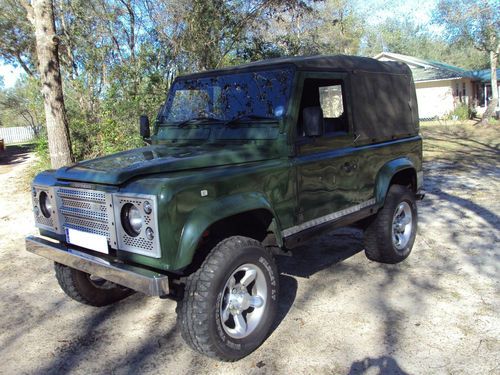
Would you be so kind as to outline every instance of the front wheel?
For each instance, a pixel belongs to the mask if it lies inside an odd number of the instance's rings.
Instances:
[[[69,297],[81,303],[98,307],[107,306],[125,298],[134,293],[134,291],[128,288],[120,286],[108,281],[58,263],[54,263],[56,277],[61,288]]]
[[[237,360],[247,355],[257,348],[267,338],[275,318],[277,310],[278,286],[278,273],[272,256],[258,241],[245,237],[235,236],[224,240],[214,247],[200,268],[187,279],[184,298],[178,305],[178,319],[184,340],[195,350],[205,355],[227,361]]]
[[[384,206],[378,213],[365,230],[365,254],[371,260],[386,263],[397,263],[402,261],[408,257],[412,249],[417,230],[417,225],[418,219],[415,195],[409,188],[401,185],[392,185],[387,194]]]

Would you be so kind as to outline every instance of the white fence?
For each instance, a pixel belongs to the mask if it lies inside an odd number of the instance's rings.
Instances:
[[[12,144],[26,142],[33,140],[35,138],[35,134],[34,130],[30,127],[0,127],[0,139],[3,139],[5,144]]]

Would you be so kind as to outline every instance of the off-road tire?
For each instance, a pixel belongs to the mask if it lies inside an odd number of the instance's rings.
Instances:
[[[268,336],[275,319],[278,305],[278,272],[272,255],[256,240],[240,236],[233,236],[218,243],[210,252],[199,269],[187,278],[184,293],[184,297],[177,306],[178,321],[182,336],[188,345],[193,349],[205,355],[225,361],[234,361],[246,356],[257,348]],[[262,271],[267,283],[267,298],[261,320],[253,332],[246,337],[238,339],[229,336],[222,326],[220,308],[222,303],[224,287],[231,274],[244,264],[251,264],[257,266]]]
[[[58,263],[54,263],[56,277],[61,288],[68,296],[77,301],[84,304],[99,307],[106,306],[114,303],[127,297],[134,292],[132,290],[115,284],[108,284],[108,288],[100,288],[96,286],[91,282],[89,274]]]
[[[379,210],[372,222],[369,224],[364,233],[365,254],[368,259],[379,262],[384,263],[394,264],[402,261],[409,256],[413,246],[417,230],[418,216],[415,195],[408,187],[400,185],[391,185],[387,194],[383,208]],[[393,219],[395,211],[401,202],[407,202],[410,207],[412,214],[412,231],[407,244],[404,248],[398,249],[394,246],[392,237],[393,225]]]

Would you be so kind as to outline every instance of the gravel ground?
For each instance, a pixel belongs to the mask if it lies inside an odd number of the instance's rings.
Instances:
[[[419,206],[420,226],[413,252],[408,260],[398,265],[383,265],[368,261],[363,254],[362,233],[353,229],[341,229],[294,249],[291,257],[279,257],[281,292],[279,319],[269,339],[250,356],[235,363],[220,363],[195,354],[183,344],[175,318],[175,302],[147,297],[137,294],[113,306],[102,308],[84,306],[67,298],[58,287],[50,261],[25,252],[23,238],[34,231],[29,193],[20,187],[20,180],[34,157],[20,150],[0,160],[0,281],[0,374],[102,374],[172,374],[201,373],[262,374],[266,373],[393,374],[500,374],[500,279],[499,275],[500,211],[500,152],[498,146],[499,132],[489,133],[485,142],[480,131],[462,134],[444,127],[427,132],[425,178],[426,198]]]

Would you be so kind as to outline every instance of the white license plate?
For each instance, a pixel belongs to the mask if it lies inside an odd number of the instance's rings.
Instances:
[[[66,228],[66,240],[68,243],[86,248],[99,252],[109,254],[108,247],[107,237],[97,234],[84,232],[70,228]]]

